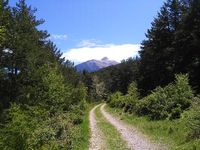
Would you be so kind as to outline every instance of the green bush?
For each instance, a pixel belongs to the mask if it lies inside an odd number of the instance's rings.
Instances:
[[[81,109],[82,107],[82,105],[73,105],[71,108],[70,114],[72,121],[73,119],[73,124],[76,125],[80,124],[81,122],[82,124],[84,112],[85,109]]]
[[[80,114],[76,114],[75,118],[74,116],[75,113],[64,112],[60,113],[59,112],[52,115],[49,111],[44,108],[36,106],[21,106],[13,103],[11,107],[8,111],[7,115],[6,124],[2,125],[0,131],[0,149],[14,149],[18,150],[37,149],[65,149],[69,150],[72,149],[72,144],[75,137],[74,132],[79,136],[80,133],[76,131],[78,128],[74,122],[77,121],[77,116],[80,117]]]
[[[167,116],[166,105],[166,100],[165,98],[166,96],[164,92],[164,89],[160,87],[159,87],[153,92],[152,93],[152,94],[148,96],[143,100],[146,102],[144,102],[147,112],[148,117],[153,120],[161,119],[165,119],[168,115]]]
[[[108,101],[111,107],[114,107],[123,108],[125,112],[134,113],[138,115],[147,115],[150,119],[154,120],[165,119],[167,118],[172,119],[176,119],[181,117],[181,113],[185,110],[190,107],[193,97],[193,93],[188,80],[188,75],[187,75],[179,74],[181,75],[176,75],[176,79],[175,82],[170,84],[163,88],[162,87],[158,87],[149,95],[140,100],[138,98],[138,94],[137,90],[136,85],[135,83],[130,84],[127,95],[122,96],[122,94],[118,92],[110,96]]]
[[[193,94],[191,87],[189,84],[188,75],[178,74],[180,75],[176,75],[176,80],[174,84],[172,84],[168,85],[165,89],[167,97],[167,100],[169,104],[169,108],[167,109],[173,109],[173,107],[179,107],[180,104],[181,109],[184,110],[190,107],[193,97],[194,97]]]
[[[188,125],[191,129],[191,131],[188,136],[193,139],[200,139],[200,95],[199,97],[195,97],[194,100],[193,104],[192,111],[193,112],[190,117],[191,117],[188,122]]]
[[[127,112],[131,113],[135,112],[137,106],[138,100],[138,94],[136,85],[134,82],[129,85],[128,91],[126,95],[121,95],[123,94],[119,92],[113,93],[115,94],[110,95],[107,101],[111,107],[123,108],[125,112]]]
[[[127,112],[132,113],[135,108],[136,104],[136,100],[129,96],[130,95],[127,95],[123,96],[122,100],[123,98],[123,106],[124,112]]]
[[[163,88],[159,87],[154,90],[151,94],[143,99],[143,100],[146,105],[146,110],[148,115],[150,119],[164,119],[168,117],[171,119],[175,119],[180,118],[182,112],[186,109],[190,107],[192,101],[193,95],[191,88],[188,81],[188,77],[189,76],[180,74],[181,75],[176,75],[176,79],[175,83],[167,85],[167,86]]]
[[[122,100],[122,93],[121,92],[117,92],[113,94],[108,97],[108,101],[110,106],[112,107],[116,107],[121,108],[119,107],[123,105]]]
[[[141,116],[149,114],[148,113],[148,109],[146,104],[146,100],[143,100],[146,98],[143,99],[138,101],[137,106],[135,112],[135,114]]]
[[[179,104],[178,107],[176,107],[171,110],[171,114],[169,119],[173,120],[171,119],[177,119],[181,117],[182,110]]]
[[[137,108],[138,99],[138,95],[139,95],[137,90],[137,86],[136,86],[135,82],[133,82],[129,85],[127,94],[123,97],[124,106],[124,110],[125,112],[134,113]]]

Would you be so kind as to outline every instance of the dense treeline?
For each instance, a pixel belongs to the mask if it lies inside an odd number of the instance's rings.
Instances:
[[[87,87],[87,100],[89,100],[91,102],[98,102],[102,100],[103,99],[107,99],[105,98],[109,95],[108,94],[105,83],[95,74],[92,74],[85,71],[84,70],[81,76],[81,79],[86,87]]]
[[[158,86],[164,86],[173,81],[174,79],[174,75],[178,73],[189,73],[190,82],[194,89],[199,93],[200,87],[200,49],[199,45],[200,41],[200,0],[168,0],[163,6],[160,11],[158,15],[152,23],[152,27],[148,31],[146,35],[147,39],[142,42],[142,49],[140,52],[141,61],[140,62],[139,71],[140,77],[138,82],[138,86],[143,92],[142,94],[146,95],[150,90],[152,90]]]
[[[100,71],[93,73],[96,75],[105,83],[105,86],[106,90],[109,94],[112,93],[119,91],[123,93],[124,95],[127,91],[129,84],[133,81],[137,82],[136,81],[138,78],[138,72],[139,58],[137,57],[135,58],[130,58],[126,60],[121,61],[121,63],[117,65],[109,67],[100,70]]]
[[[83,81],[87,88],[87,95],[89,100],[93,102],[100,101],[103,99],[105,99],[111,94],[118,91],[122,92],[124,95],[127,91],[127,89],[130,83],[138,78],[138,68],[139,58],[135,57],[137,58],[130,58],[126,60],[123,60],[120,64],[102,69],[96,72],[90,73],[86,71],[83,71],[81,75],[81,80]]]
[[[26,5],[25,0],[20,0],[14,7],[10,7],[7,0],[0,0],[0,127],[0,149],[17,149],[21,150],[26,149],[72,149],[76,143],[73,143],[79,138],[81,133],[78,124],[81,123],[81,119],[84,114],[86,93],[86,89],[80,80],[78,75],[75,70],[72,63],[61,58],[61,53],[49,39],[49,35],[47,31],[39,30],[38,26],[44,22],[43,20],[38,20],[34,14],[37,11]]]
[[[138,58],[130,59],[121,63],[121,64],[104,69],[96,73],[102,82],[105,82],[107,93],[114,93],[109,96],[108,97],[107,101],[111,107],[115,107],[122,108],[126,112],[140,116],[145,116],[152,120],[156,120],[169,119],[169,120],[181,118],[183,112],[189,110],[192,119],[186,124],[193,130],[189,133],[194,138],[200,138],[200,122],[199,115],[200,101],[198,96],[200,89],[200,28],[200,0],[167,0],[162,7],[157,16],[152,23],[152,27],[146,32],[146,38],[142,43]]]
[[[109,92],[119,91],[123,93],[127,93],[127,88],[131,81],[136,81],[141,95],[144,96],[150,93],[154,89],[158,86],[165,86],[171,82],[173,82],[175,78],[175,74],[186,73],[189,75],[189,80],[192,87],[195,92],[199,94],[200,88],[200,49],[199,45],[200,41],[200,2],[197,0],[168,0],[165,2],[157,16],[152,23],[152,27],[148,30],[146,34],[146,38],[141,44],[141,49],[139,53],[139,58],[127,60],[116,66],[110,67],[97,72],[102,81],[106,81],[105,83],[107,88]]]
[[[86,105],[85,100],[96,101],[108,98],[109,106],[122,108],[126,112],[140,116],[145,116],[152,120],[169,119],[169,120],[181,118],[183,112],[188,110],[192,111],[189,125],[191,130],[188,136],[200,139],[200,104],[198,94],[200,90],[200,0],[167,0],[152,23],[152,27],[147,31],[146,38],[142,43],[141,50],[138,57],[122,61],[119,65],[109,67],[94,73],[88,73],[84,71],[81,75],[77,73],[72,63],[61,58],[61,53],[49,39],[49,35],[47,31],[39,30],[38,26],[44,22],[43,20],[38,20],[34,14],[37,11],[26,5],[25,0],[20,0],[14,7],[10,7],[7,0],[0,0],[0,149],[73,149],[81,134],[78,124],[82,123],[82,118]]]

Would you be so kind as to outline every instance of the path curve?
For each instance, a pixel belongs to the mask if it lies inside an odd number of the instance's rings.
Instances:
[[[90,141],[89,150],[101,150],[105,149],[104,147],[105,145],[102,139],[102,134],[100,130],[98,129],[97,125],[97,121],[95,115],[95,111],[97,107],[99,107],[100,104],[96,106],[90,111],[89,116],[90,126],[91,136]]]
[[[139,150],[167,150],[164,147],[156,144],[151,143],[148,138],[147,138],[143,135],[137,131],[137,129],[132,126],[130,126],[126,124],[120,120],[114,117],[110,114],[107,112],[106,112],[104,108],[106,104],[103,104],[100,109],[104,117],[114,126],[115,126],[119,133],[120,132],[121,134],[123,139],[127,142],[128,146],[130,149]]]

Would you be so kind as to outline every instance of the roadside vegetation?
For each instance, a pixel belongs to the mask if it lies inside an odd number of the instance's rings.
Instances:
[[[79,130],[78,132],[80,133],[74,132],[74,137],[78,137],[77,136],[79,137],[74,139],[76,140],[72,140],[74,141],[73,144],[74,142],[73,146],[74,145],[73,149],[76,150],[87,150],[89,147],[90,132],[89,123],[89,116],[88,118],[90,110],[96,105],[93,104],[87,104],[87,107],[85,111],[84,115],[82,119],[82,124],[81,122],[78,126]]]
[[[168,145],[172,149],[192,149],[199,149],[200,141],[199,137],[200,123],[199,115],[200,106],[199,104],[200,100],[198,97],[194,97],[191,88],[188,83],[187,75],[177,75],[175,82],[170,84],[163,88],[160,87],[155,90],[149,95],[141,99],[138,98],[138,93],[134,83],[132,83],[129,87],[128,93],[125,96],[118,92],[112,95],[108,98],[108,102],[110,107],[109,111],[117,115],[123,120],[137,127],[145,134],[149,135],[153,140],[157,140]]]
[[[98,103],[104,100],[109,104],[108,110],[125,121],[135,126],[154,140],[159,140],[173,149],[197,150],[200,149],[200,55],[200,0],[166,0],[155,19],[153,20],[151,28],[146,32],[146,38],[141,44],[141,49],[139,52],[139,57],[123,60],[120,64],[106,68],[94,73],[82,72],[77,72],[73,63],[62,58],[62,54],[50,39],[50,36],[47,31],[38,28],[45,21],[38,19],[35,15],[36,10],[26,4],[25,0],[21,0],[14,6],[9,6],[9,0],[0,0],[0,149],[5,150],[19,150],[36,149],[41,150],[84,149],[88,149],[90,135],[89,128],[88,113],[90,109],[89,103]],[[98,107],[95,113],[100,121],[98,124],[104,133],[110,149],[125,149],[125,145],[116,129],[105,120]]]
[[[139,116],[145,115],[146,116],[152,120],[167,119],[173,120],[172,119],[180,118],[182,112],[190,107],[193,99],[194,99],[193,93],[190,86],[189,87],[188,79],[187,75],[178,75],[176,76],[176,80],[175,82],[170,84],[163,88],[161,87],[156,88],[151,94],[141,99],[138,98],[138,94],[136,84],[134,83],[130,84],[127,95],[123,95],[119,92],[116,93],[112,95],[108,98],[108,102],[111,107],[115,107],[124,109],[124,112],[127,112],[136,114]]]
[[[105,83],[106,98],[109,106],[108,110],[120,116],[124,120],[136,126],[143,132],[151,137],[155,140],[159,140],[173,149],[199,149],[200,141],[200,102],[199,93],[200,89],[199,78],[200,63],[199,46],[200,40],[199,36],[200,22],[200,0],[167,0],[163,5],[154,20],[153,20],[151,28],[146,32],[146,38],[141,44],[141,49],[138,57],[122,61],[122,63],[116,66],[106,68],[95,73],[94,74],[98,75],[100,81]]]
[[[192,117],[194,117],[193,114],[193,110],[187,111],[183,113],[181,118],[171,121],[173,120],[159,120],[153,121],[144,116],[138,116],[133,114],[127,113],[123,113],[125,112],[121,109],[117,108],[112,108],[108,106],[106,106],[106,110],[122,120],[123,121],[139,129],[140,131],[146,135],[153,141],[159,142],[171,149],[174,150],[196,150],[200,149],[200,141],[198,138],[194,138],[190,137],[191,133],[197,133],[196,131],[192,130],[191,129],[190,122]]]
[[[14,7],[10,7],[7,0],[1,0],[0,3],[0,149],[7,150],[48,149],[69,149],[67,150],[74,149],[78,146],[87,147],[88,143],[89,133],[87,116],[88,112],[86,101],[87,93],[85,85],[82,82],[72,63],[61,58],[62,54],[50,40],[47,31],[39,30],[38,26],[43,23],[43,20],[39,20],[35,15],[36,10],[26,5],[25,0],[20,0]]]

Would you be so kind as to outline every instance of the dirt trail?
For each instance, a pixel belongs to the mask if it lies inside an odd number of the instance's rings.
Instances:
[[[123,139],[127,142],[128,146],[130,149],[139,150],[165,150],[167,149],[163,146],[156,144],[150,142],[149,139],[140,133],[132,126],[130,126],[126,124],[120,120],[112,116],[112,115],[105,111],[104,106],[105,108],[105,104],[103,104],[100,109],[104,117],[114,126],[115,126],[119,133],[120,132],[121,134]]]
[[[103,137],[101,132],[98,128],[97,125],[97,121],[95,116],[95,112],[96,108],[100,105],[95,106],[90,112],[89,117],[90,124],[91,136],[90,141],[89,150],[106,150],[104,142],[102,138]]]

